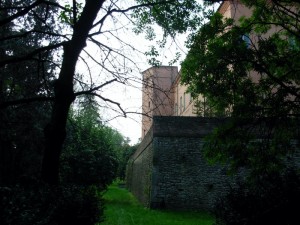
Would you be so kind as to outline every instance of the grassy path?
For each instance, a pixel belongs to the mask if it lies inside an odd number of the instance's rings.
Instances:
[[[105,206],[106,208],[104,213],[106,218],[104,222],[100,225],[212,225],[214,221],[213,217],[205,213],[183,212],[177,212],[165,211],[153,210],[147,209],[140,205],[132,195],[126,189],[119,188],[117,184],[114,184],[109,187],[108,191],[104,194],[104,198],[106,202]]]

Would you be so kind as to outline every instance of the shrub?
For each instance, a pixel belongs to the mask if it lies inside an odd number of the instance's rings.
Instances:
[[[49,225],[63,225],[67,224],[78,225],[92,225],[102,220],[103,212],[102,198],[95,187],[67,186],[54,187],[43,185],[36,185],[38,186],[23,187],[19,186],[9,187],[0,187],[0,224],[11,225]]]
[[[71,184],[82,185],[95,185],[99,186],[103,188],[107,187],[116,177],[117,173],[118,164],[116,159],[112,153],[108,151],[107,152],[98,150],[93,151],[91,150],[84,150],[80,151],[74,151],[68,154],[63,155],[61,174],[62,182]]]
[[[60,225],[66,224],[79,225],[92,225],[96,223],[101,221],[101,217],[103,213],[103,207],[100,202],[101,197],[98,193],[96,188],[93,186],[87,187],[75,186],[74,185],[70,186],[61,188],[58,192],[58,200],[54,214],[53,219]]]
[[[254,183],[246,182],[248,183],[239,184],[237,188],[233,188],[226,197],[223,198],[218,201],[215,208],[216,220],[218,225],[263,225],[267,224],[278,225],[294,225],[298,224],[298,211],[296,206],[300,200],[300,180],[294,170],[290,170],[280,174],[274,174],[257,178]]]

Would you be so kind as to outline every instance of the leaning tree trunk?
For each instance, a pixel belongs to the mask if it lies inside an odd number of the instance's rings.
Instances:
[[[46,183],[53,184],[59,184],[59,161],[63,145],[66,135],[66,126],[67,118],[70,106],[75,99],[73,88],[73,79],[74,77],[76,64],[81,51],[85,47],[87,38],[90,30],[97,15],[97,14],[105,0],[86,0],[86,4],[78,21],[74,26],[72,41],[67,42],[64,46],[64,53],[62,65],[59,77],[56,81],[54,87],[55,99],[51,119],[45,130],[45,149],[42,166],[42,178]]]

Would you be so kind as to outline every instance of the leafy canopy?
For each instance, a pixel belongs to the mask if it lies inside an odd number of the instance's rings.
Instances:
[[[245,1],[244,4],[253,9],[251,17],[231,18],[225,18],[218,12],[210,15],[209,22],[202,26],[198,32],[190,36],[187,43],[190,49],[188,54],[182,65],[182,82],[189,86],[189,90],[194,97],[203,96],[208,109],[216,115],[233,118],[224,126],[217,129],[211,136],[206,147],[208,156],[214,160],[229,162],[232,168],[248,167],[256,174],[268,173],[279,169],[283,166],[284,158],[295,150],[295,146],[291,144],[298,136],[298,123],[294,121],[299,117],[300,78],[299,74],[300,68],[300,31],[298,26],[300,6],[294,1]],[[199,115],[205,115],[204,107]]]
[[[157,41],[156,45],[151,46],[148,52],[146,52],[146,56],[150,59],[147,60],[150,65],[157,66],[161,65],[161,63],[157,58],[159,55],[159,51],[156,49],[166,47],[167,41],[169,36],[173,41],[176,35],[195,31],[203,20],[202,12],[203,6],[200,1],[192,0],[184,0],[176,1],[172,0],[168,1],[154,0],[149,1],[147,0],[136,0],[137,3],[142,5],[147,4],[147,7],[140,7],[135,10],[133,14],[133,18],[135,21],[135,25],[134,30],[136,34],[146,33],[145,38],[149,40],[154,40],[157,34],[158,27],[162,28],[162,40]],[[171,60],[169,64],[172,64],[178,61],[179,57],[179,52],[176,52],[173,60]]]

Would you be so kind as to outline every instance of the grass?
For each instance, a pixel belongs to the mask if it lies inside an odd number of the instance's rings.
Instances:
[[[105,217],[105,221],[100,225],[212,225],[214,222],[214,218],[207,213],[185,212],[179,212],[156,210],[152,210],[145,208],[139,204],[132,194],[125,189],[119,188],[117,183],[115,183],[109,187],[107,192],[104,194],[105,204],[105,209],[104,213]]]

